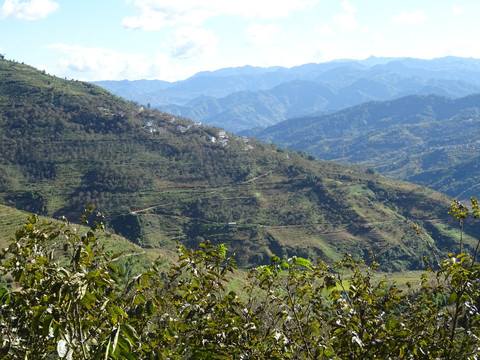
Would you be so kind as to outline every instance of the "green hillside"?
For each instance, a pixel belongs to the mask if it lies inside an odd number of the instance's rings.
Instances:
[[[337,260],[347,251],[358,257],[369,257],[369,249],[378,254],[384,270],[397,270],[423,267],[422,258],[443,253],[445,248],[456,249],[457,231],[447,221],[450,198],[420,186],[388,180],[364,168],[311,160],[307,155],[233,135],[218,128],[209,127],[122,100],[91,84],[55,78],[22,64],[0,60],[0,202],[16,208],[49,216],[65,215],[75,221],[88,203],[107,214],[109,229],[143,248],[173,249],[177,243],[193,246],[207,239],[217,243],[224,242],[235,253],[240,266],[267,263],[272,253],[287,256],[320,257],[327,260]],[[412,228],[416,223],[421,230],[420,237]]]

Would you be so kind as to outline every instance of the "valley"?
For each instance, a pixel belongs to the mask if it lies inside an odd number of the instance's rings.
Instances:
[[[268,263],[273,253],[283,257],[298,256],[334,261],[347,252],[360,259],[368,259],[370,250],[376,253],[384,271],[395,271],[424,268],[423,256],[440,256],[446,250],[458,247],[458,227],[447,214],[452,199],[425,187],[388,179],[364,167],[317,160],[307,154],[239,136],[217,127],[212,127],[124,100],[94,85],[56,78],[23,64],[2,60],[0,64],[0,92],[2,96],[0,118],[1,175],[0,198],[3,204],[26,211],[57,217],[64,215],[74,222],[89,203],[107,215],[107,228],[142,248],[172,251],[180,244],[193,248],[208,239],[215,244],[224,243],[235,254],[239,265],[246,268]],[[474,246],[475,240],[466,233],[465,246]],[[421,229],[421,237],[414,231],[414,225]]]

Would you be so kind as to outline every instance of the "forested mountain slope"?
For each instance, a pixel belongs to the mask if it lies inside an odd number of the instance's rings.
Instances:
[[[410,96],[395,100],[382,102],[370,102],[326,115],[292,119],[263,130],[256,136],[260,139],[294,149],[301,149],[324,159],[354,163],[373,167],[388,177],[415,182],[463,199],[480,195],[480,173],[478,169],[480,144],[480,93],[461,98],[455,99],[432,95],[428,96]]]
[[[369,249],[379,254],[383,268],[394,270],[423,267],[423,255],[433,256],[456,246],[457,232],[446,220],[450,199],[420,186],[388,180],[363,168],[313,160],[304,154],[235,136],[219,128],[209,127],[127,102],[94,85],[52,77],[26,65],[0,60],[0,202],[17,208],[47,215],[66,215],[74,220],[89,203],[108,215],[108,227],[143,247],[173,249],[177,242],[192,246],[208,238],[215,243],[225,242],[243,266],[268,262],[272,253],[287,256],[321,257],[328,260],[338,260],[346,250],[357,257],[369,257]],[[421,230],[420,236],[412,229],[415,222]]]

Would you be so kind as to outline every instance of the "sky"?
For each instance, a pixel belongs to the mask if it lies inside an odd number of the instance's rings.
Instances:
[[[370,57],[411,57],[428,59],[446,56],[454,56],[480,58],[480,1],[475,0],[42,0],[0,0],[0,52],[7,59],[23,62],[57,76],[87,81],[153,79],[172,81],[184,80],[198,72],[246,65],[266,67],[271,66],[290,67],[307,63],[320,63],[338,59],[364,59]]]

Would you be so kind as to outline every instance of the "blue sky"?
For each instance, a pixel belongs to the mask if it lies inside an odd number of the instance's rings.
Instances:
[[[480,1],[474,0],[216,0],[0,0],[0,51],[6,58],[29,64],[58,76],[83,80],[158,79],[172,81],[184,79],[200,71],[244,65],[263,66],[279,65],[289,67],[311,62],[319,63],[336,59],[364,59],[370,56],[433,58],[451,55],[456,56],[480,58]]]

